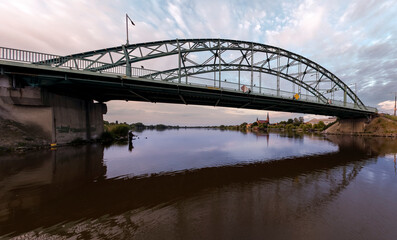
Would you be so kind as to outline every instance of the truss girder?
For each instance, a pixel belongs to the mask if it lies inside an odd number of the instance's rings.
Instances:
[[[227,64],[222,66],[221,72],[232,71],[251,71],[260,72],[277,76],[278,74],[285,79],[304,88],[315,96],[317,96],[322,103],[327,103],[327,98],[323,94],[306,83],[293,76],[284,73],[280,73],[272,69],[268,69],[254,66],[253,68],[249,65]],[[208,64],[206,65],[194,66],[190,66],[185,68],[185,74],[180,76],[183,78],[187,76],[192,76],[207,73],[220,71],[216,68],[220,65],[214,64]],[[178,74],[179,68],[175,68],[166,71],[158,72],[153,74],[141,76],[141,77],[146,78],[160,78],[167,81],[171,81],[176,79],[179,77]],[[165,77],[160,76],[164,75]]]
[[[131,64],[151,59],[156,59],[173,55],[179,55],[180,61],[183,61],[183,70],[185,73],[181,76],[182,71],[178,68],[179,78],[200,73],[222,71],[242,71],[260,72],[274,75],[299,85],[307,90],[322,101],[326,101],[326,97],[316,89],[319,83],[329,81],[332,83],[332,89],[339,87],[346,95],[354,103],[361,109],[366,109],[365,105],[349,87],[335,75],[320,65],[302,56],[280,48],[268,45],[258,43],[243,41],[223,39],[177,39],[173,40],[140,43],[80,53],[61,57],[39,62],[36,64],[45,64],[60,67],[68,67],[72,69],[93,71],[96,72],[103,72],[119,73],[115,69]],[[168,74],[168,77],[161,77],[162,80],[171,79],[174,75],[176,69],[172,68],[161,72],[139,76],[151,78],[155,75],[163,76]],[[195,52],[206,52],[211,56],[204,61],[200,63],[189,58],[188,55]],[[228,63],[222,56],[227,51],[234,51],[239,52],[242,54]],[[309,74],[315,74],[319,77],[316,83],[305,83],[305,76]],[[258,53],[262,53],[266,54],[266,58],[258,59],[256,62],[248,61]],[[290,72],[291,68],[297,66],[305,70],[301,72]],[[281,58],[287,59],[287,63],[282,65],[273,63],[275,62],[279,63]],[[210,72],[208,69],[212,61],[214,66]],[[185,63],[190,63],[192,66],[186,66]],[[106,61],[105,56],[111,56]]]

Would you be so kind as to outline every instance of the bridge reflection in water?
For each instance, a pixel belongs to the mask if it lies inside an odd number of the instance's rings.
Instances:
[[[323,232],[333,233],[331,238],[340,237],[341,232],[324,230],[312,229],[306,225],[316,225],[316,222],[307,222],[328,209],[340,195],[356,178],[365,166],[376,163],[378,156],[396,152],[397,142],[351,137],[331,137],[327,139],[338,145],[339,151],[319,155],[307,156],[273,161],[213,167],[127,178],[106,179],[106,168],[103,158],[103,145],[93,145],[76,148],[65,147],[52,152],[48,151],[7,156],[0,156],[0,235],[31,237],[38,236],[76,237],[108,239],[114,238],[185,239],[259,239],[265,235],[273,238],[303,238],[309,234],[320,237]],[[351,203],[346,206],[334,206],[338,208],[351,207]]]

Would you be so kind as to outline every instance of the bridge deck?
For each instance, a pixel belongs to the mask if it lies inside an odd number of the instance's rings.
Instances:
[[[182,104],[202,105],[277,111],[290,112],[336,116],[342,118],[355,118],[368,116],[377,113],[375,108],[360,109],[352,104],[344,106],[342,102],[332,102],[328,104],[321,103],[314,98],[307,98],[303,97],[298,100],[292,98],[293,93],[276,94],[260,93],[256,92],[248,93],[231,89],[223,88],[217,88],[212,85],[187,84],[163,81],[137,77],[129,77],[111,74],[77,70],[25,63],[0,60],[0,66],[1,74],[6,74],[15,75],[17,79],[35,86],[45,87],[57,93],[68,95],[73,95],[77,97],[94,99],[100,102],[105,102],[111,100],[122,100],[155,102]]]

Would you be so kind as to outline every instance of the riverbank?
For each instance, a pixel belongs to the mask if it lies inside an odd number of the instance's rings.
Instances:
[[[304,127],[300,127],[296,129],[290,129],[287,124],[284,128],[276,128],[272,127],[263,129],[258,127],[249,128],[249,130],[254,132],[261,131],[274,130],[287,131],[291,130],[297,132],[315,132],[332,135],[354,135],[363,136],[386,137],[397,138],[397,118],[389,115],[381,115],[370,120],[366,119],[344,120],[339,120],[323,131],[319,129],[311,127],[305,127],[306,125],[302,124]],[[21,124],[11,120],[5,119],[0,117],[0,152],[15,151],[25,151],[50,148],[51,144],[39,129]],[[95,140],[95,142],[100,142],[107,145],[117,142],[127,142],[127,132],[133,128],[125,124],[115,124],[110,127],[105,125],[105,131],[101,139]],[[241,125],[212,127],[222,130],[228,130],[247,131],[248,129],[245,123]],[[92,142],[77,139],[65,145],[80,145]],[[156,129],[160,131],[166,129]],[[136,131],[140,129],[132,129]]]
[[[44,135],[43,131],[37,127],[25,125],[8,119],[2,118],[0,115],[0,153],[9,152],[23,152],[42,149],[49,149],[57,147],[70,146],[75,146],[88,144],[93,143],[101,143],[105,145],[109,145],[114,143],[127,142],[128,140],[127,134],[129,129],[125,129],[121,127],[117,128],[115,132],[107,132],[102,135],[100,139],[88,140],[84,140],[80,138],[75,139],[69,143],[52,145],[50,141],[48,141],[48,137]]]
[[[338,120],[335,124],[324,131],[325,134],[338,135],[352,135],[363,136],[386,137],[397,137],[397,118],[393,116],[387,115],[381,115],[370,120],[366,119],[356,119],[342,120]]]
[[[0,151],[11,151],[27,149],[38,149],[45,148],[50,146],[50,144],[43,135],[40,130],[35,128],[31,126],[27,126],[17,122],[0,117],[0,132],[1,130],[0,139]]]

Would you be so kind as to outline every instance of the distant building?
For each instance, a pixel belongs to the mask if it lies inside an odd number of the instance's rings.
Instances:
[[[307,123],[311,123],[312,125],[317,124],[321,121],[324,122],[325,125],[327,125],[337,120],[337,118],[331,117],[330,118],[318,119],[314,118],[307,122]]]
[[[267,115],[267,119],[265,120],[260,120],[257,118],[256,122],[259,124],[257,125],[262,124],[269,124],[270,123],[269,114],[268,112]]]

